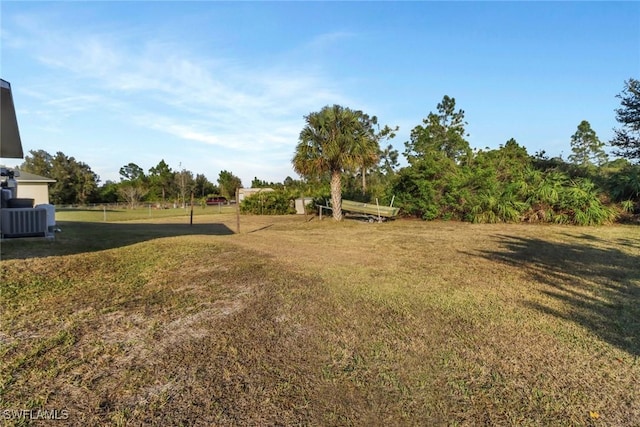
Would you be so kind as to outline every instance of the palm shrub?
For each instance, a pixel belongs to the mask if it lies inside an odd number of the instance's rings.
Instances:
[[[284,190],[274,190],[276,191],[260,192],[247,197],[240,203],[240,211],[245,214],[264,215],[274,215],[295,214],[295,209],[293,203],[293,197]]]
[[[600,225],[612,221],[616,216],[616,212],[611,208],[602,203],[595,185],[590,179],[580,179],[571,182],[569,186],[563,188],[557,207],[558,212],[566,215],[570,218],[570,222],[577,225]]]
[[[518,191],[519,187],[518,183],[506,186],[494,193],[490,192],[482,192],[477,195],[474,200],[466,218],[472,222],[478,223],[518,222],[522,220],[523,214],[529,206],[527,203],[519,199]]]
[[[524,184],[520,187],[528,207],[524,215],[525,220],[531,222],[548,222],[552,220],[555,215],[554,209],[560,198],[560,194],[567,181],[566,175],[559,172],[543,172],[537,169],[530,168],[525,173]]]

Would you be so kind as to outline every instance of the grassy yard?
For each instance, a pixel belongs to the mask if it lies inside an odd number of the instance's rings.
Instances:
[[[182,217],[189,218],[191,215],[191,207],[183,207],[164,209],[158,209],[154,207],[146,206],[142,206],[135,209],[104,207],[86,207],[57,209],[56,216],[57,221],[107,222],[137,220],[143,219],[147,220],[174,217]],[[193,216],[218,214],[223,213],[234,213],[236,208],[235,205],[226,205],[204,206],[198,205],[193,207]]]
[[[63,425],[163,426],[196,425],[541,425],[632,426],[640,424],[640,226],[616,226],[593,228],[402,221],[378,224],[285,217],[243,216],[239,235],[234,214],[196,215],[192,227],[184,216],[115,222],[94,222],[57,215],[62,232],[52,241],[26,239],[2,242],[0,338],[3,368],[0,372],[0,410],[66,410]],[[30,422],[1,413],[9,425],[26,425]]]

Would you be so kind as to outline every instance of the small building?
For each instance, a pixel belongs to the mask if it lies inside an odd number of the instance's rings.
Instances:
[[[26,172],[20,171],[20,175],[15,178],[18,184],[17,189],[17,198],[34,199],[34,205],[49,204],[49,184],[57,182],[55,180]]]
[[[238,191],[238,203],[242,202],[245,198],[261,192],[271,192],[275,191],[271,188],[240,188]]]

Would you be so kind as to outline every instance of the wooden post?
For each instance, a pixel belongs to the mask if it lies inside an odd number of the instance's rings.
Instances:
[[[193,223],[193,210],[194,198],[194,194],[192,191],[191,195],[190,212],[190,225],[194,224]]]
[[[240,234],[240,214],[239,207],[240,203],[239,198],[239,188],[236,188],[235,196],[236,206],[237,227],[237,234]]]
[[[304,213],[305,218],[305,222],[307,222],[307,217],[306,206],[304,193],[301,193],[302,205]],[[294,209],[295,207],[295,200],[294,202]]]

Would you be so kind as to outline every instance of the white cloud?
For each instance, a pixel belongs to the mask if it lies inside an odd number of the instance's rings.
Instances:
[[[180,146],[180,154],[197,156],[201,146],[213,146],[224,158],[216,160],[245,179],[250,175],[272,180],[281,179],[291,174],[290,160],[301,128],[304,124],[303,116],[326,105],[348,102],[335,83],[312,65],[305,65],[297,54],[277,56],[271,63],[257,64],[240,59],[216,54],[215,50],[194,53],[187,41],[178,40],[167,42],[167,33],[162,40],[143,38],[134,29],[121,34],[120,29],[88,31],[88,27],[48,26],[47,19],[33,15],[20,20],[17,31],[11,32],[12,45],[46,67],[48,74],[33,77],[34,90],[25,89],[36,103],[42,129],[61,129],[76,115],[100,117],[101,121],[121,122],[123,129],[138,128],[135,147],[131,147],[131,137],[117,135],[118,125],[113,126],[112,153],[130,155],[132,149],[140,150],[140,159],[147,159],[162,136],[164,148],[172,141]],[[303,45],[329,45],[351,35],[344,33],[334,33],[320,36]],[[117,178],[117,166],[112,174],[101,173],[105,179]],[[118,165],[136,160],[127,158],[114,160]],[[82,149],[92,144],[85,140]],[[144,137],[144,130],[150,131],[149,136]],[[167,162],[187,161],[183,158]],[[128,144],[120,148],[116,144]]]

